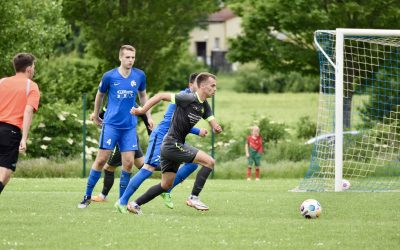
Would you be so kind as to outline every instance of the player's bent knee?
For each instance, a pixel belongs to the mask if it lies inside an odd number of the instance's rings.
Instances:
[[[123,160],[123,167],[125,168],[129,168],[127,169],[131,170],[134,163],[134,160],[132,159],[127,159]]]

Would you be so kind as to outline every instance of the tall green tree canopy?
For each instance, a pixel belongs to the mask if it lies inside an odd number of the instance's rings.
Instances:
[[[54,47],[64,39],[69,28],[62,16],[62,11],[61,0],[55,0],[51,1],[45,0],[21,0],[17,1],[11,0],[1,0],[0,7],[0,77],[14,74],[11,62],[14,55],[20,52],[28,52],[32,53],[38,58],[40,63],[42,59],[46,58],[53,53]]]
[[[262,67],[272,71],[288,72],[293,70],[308,74],[317,74],[319,70],[316,51],[313,46],[313,34],[314,30],[345,28],[375,28],[398,29],[400,24],[400,6],[398,0],[351,0],[347,1],[339,0],[271,0],[267,1],[261,0],[234,0],[229,2],[232,9],[243,18],[243,34],[236,39],[232,40],[229,55],[230,60],[244,63],[252,61],[258,61]]]
[[[74,0],[63,0],[65,18],[80,27],[89,44],[86,50],[105,62],[105,67],[109,68],[119,66],[118,51],[122,44],[132,44],[136,49],[136,57],[135,66],[145,71],[148,79],[148,88],[154,90],[162,87],[169,72],[174,66],[180,56],[180,48],[189,40],[189,32],[198,25],[199,21],[216,9],[218,1],[210,0],[148,0],[139,1],[121,0],[117,1],[101,0],[96,1]]]

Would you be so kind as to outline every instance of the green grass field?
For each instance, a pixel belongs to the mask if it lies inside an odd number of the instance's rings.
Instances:
[[[14,178],[1,195],[0,210],[0,249],[246,249],[398,249],[400,242],[400,200],[397,193],[295,193],[287,191],[298,185],[299,180],[285,179],[263,180],[259,182],[250,182],[239,180],[209,180],[201,197],[211,207],[209,212],[200,212],[188,207],[183,203],[190,192],[193,181],[189,180],[177,187],[174,193],[175,208],[171,211],[165,207],[159,197],[142,207],[144,215],[140,217],[131,214],[127,215],[115,212],[113,206],[117,193],[117,188],[113,188],[109,203],[91,204],[87,209],[81,210],[75,207],[82,197],[86,182],[84,179],[30,179]],[[322,217],[315,220],[305,220],[298,212],[299,205],[307,198],[314,198],[320,201],[323,208]],[[148,181],[136,193],[140,194],[158,181],[153,179]],[[101,188],[100,182],[96,189],[96,194]]]

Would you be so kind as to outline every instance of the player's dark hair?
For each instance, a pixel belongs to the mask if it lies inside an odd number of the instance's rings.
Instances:
[[[189,78],[189,83],[194,83],[196,79],[196,77],[197,77],[199,73],[195,72],[197,73],[192,73]]]
[[[216,76],[210,73],[206,72],[202,72],[198,74],[195,81],[196,82],[198,87],[199,87],[210,78],[216,79]]]
[[[13,57],[13,65],[16,73],[19,72],[25,72],[27,67],[32,66],[35,61],[35,57],[32,54],[28,53],[19,53]]]
[[[135,52],[136,50],[133,46],[129,45],[122,45],[120,49],[119,54],[121,57],[123,50],[127,50]]]

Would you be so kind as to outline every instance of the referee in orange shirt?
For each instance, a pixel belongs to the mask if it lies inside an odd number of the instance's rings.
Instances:
[[[37,111],[39,103],[40,95],[38,85],[32,80],[35,70],[35,58],[32,54],[26,53],[18,53],[13,59],[13,65],[16,73],[14,76],[0,79],[0,168],[0,193],[2,192],[16,168],[19,152],[26,152],[26,143],[28,136],[29,129],[31,124],[33,113]]]

